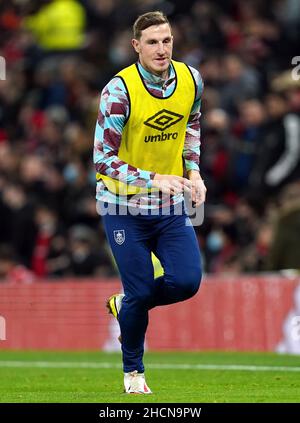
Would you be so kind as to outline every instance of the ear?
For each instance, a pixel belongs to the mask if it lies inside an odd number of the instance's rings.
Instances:
[[[140,44],[139,40],[135,39],[134,40],[133,38],[131,42],[134,49],[139,55],[140,52]]]

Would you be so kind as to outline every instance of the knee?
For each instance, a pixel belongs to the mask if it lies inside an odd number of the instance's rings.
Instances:
[[[186,292],[188,296],[188,298],[190,298],[195,295],[198,291],[200,286],[202,276],[202,272],[200,266],[188,272],[186,283]]]
[[[197,292],[199,289],[201,281],[202,275],[201,267],[200,266],[196,266],[191,269],[190,269],[185,273],[184,277],[181,276],[178,280],[176,284],[181,292],[183,301],[185,299],[187,299],[193,297]]]

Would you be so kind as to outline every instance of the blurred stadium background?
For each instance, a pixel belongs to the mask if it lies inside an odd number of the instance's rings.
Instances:
[[[132,23],[137,15],[155,9],[163,10],[171,19],[175,40],[174,58],[185,62],[200,70],[205,84],[201,115],[202,141],[201,170],[208,189],[204,224],[195,230],[203,253],[204,281],[199,294],[189,302],[153,311],[147,342],[149,350],[202,350],[273,351],[300,353],[300,290],[299,286],[300,250],[300,73],[297,69],[300,57],[300,3],[296,0],[209,0],[162,1],[146,0],[8,0],[0,3],[0,54],[7,64],[0,85],[0,349],[91,350],[119,350],[115,342],[117,327],[104,310],[104,299],[121,286],[109,253],[95,205],[95,174],[92,161],[93,139],[100,91],[115,72],[136,60],[130,45]]]

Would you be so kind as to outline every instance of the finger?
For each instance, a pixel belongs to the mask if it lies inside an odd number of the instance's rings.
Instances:
[[[185,178],[184,177],[182,182],[184,186],[189,188],[192,189],[193,185],[192,181],[188,180],[190,179]]]
[[[195,199],[194,203],[194,207],[198,207],[199,206],[203,203],[204,203],[204,199],[205,200],[203,196],[196,196]]]
[[[196,190],[196,195],[197,199],[198,199],[202,202],[204,202],[206,197],[206,191],[207,191],[205,186],[202,182],[200,185],[198,183],[195,188]]]
[[[191,194],[192,193],[192,189],[190,188],[191,187],[183,186],[183,191],[189,193],[187,194]]]
[[[200,194],[196,196],[196,201],[198,204],[199,205],[205,202],[205,194],[206,193],[202,192]]]
[[[174,180],[172,185],[171,188],[175,194],[177,194],[182,193],[183,189],[182,190],[182,185],[179,183],[175,181]]]
[[[204,191],[201,195],[200,199],[201,203],[204,203],[206,200],[206,194]]]
[[[171,188],[169,182],[167,180],[163,180],[161,184],[160,189],[164,194],[169,195],[170,195],[171,191]]]
[[[193,187],[191,191],[192,195],[191,194],[192,198],[192,202],[196,202],[197,200],[197,196],[195,187]]]
[[[182,184],[183,191],[189,193],[189,194],[192,193],[193,187],[193,186],[190,182],[189,180],[188,183],[184,182],[183,186]]]
[[[162,191],[164,194],[169,196],[174,195],[174,191],[169,187],[164,187],[164,189]]]

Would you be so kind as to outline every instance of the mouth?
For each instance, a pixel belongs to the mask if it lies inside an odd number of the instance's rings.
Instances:
[[[166,64],[164,63],[168,62],[169,59],[166,57],[162,58],[155,58],[154,61],[159,64]]]

